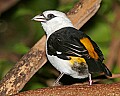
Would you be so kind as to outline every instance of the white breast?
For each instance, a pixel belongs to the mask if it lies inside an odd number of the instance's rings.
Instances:
[[[65,74],[69,74],[73,73],[73,69],[72,71],[70,64],[69,65],[69,61],[61,59],[56,56],[53,56],[47,55],[48,59],[50,62],[55,68],[61,72],[64,72]]]

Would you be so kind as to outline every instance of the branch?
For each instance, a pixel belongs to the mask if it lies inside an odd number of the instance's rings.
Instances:
[[[29,80],[45,63],[47,60],[45,54],[45,46],[46,36],[43,36],[33,47],[30,51],[21,58],[16,64],[6,75],[1,81],[0,84],[0,95],[5,96],[6,94],[9,95],[15,94],[19,92]],[[84,24],[86,22],[95,14],[98,9],[100,5],[101,0],[80,0],[74,7],[67,15],[73,23],[73,24],[77,29],[81,28]]]
[[[80,0],[80,2],[79,2],[75,5],[73,9],[70,10],[67,14],[68,17],[72,22],[77,29],[79,29],[93,16],[98,10],[100,6],[101,0]]]
[[[16,95],[13,96],[120,96],[120,83],[115,83],[117,84],[95,84],[91,86],[87,85],[77,85],[61,86],[51,87],[47,88],[43,88],[35,90],[33,90],[22,92]]]
[[[21,0],[0,0],[0,15],[2,13],[8,9],[13,6],[19,1]]]
[[[24,86],[35,73],[41,68],[46,61],[45,52],[45,43],[42,41],[45,41],[45,36],[43,36],[38,43],[36,43],[32,49],[19,60],[21,61],[18,61],[16,65],[11,69],[1,81],[0,84],[0,96],[3,95],[1,96],[5,96],[7,94],[11,95],[12,94],[18,93]]]

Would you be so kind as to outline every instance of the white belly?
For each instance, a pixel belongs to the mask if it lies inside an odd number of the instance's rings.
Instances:
[[[78,79],[88,77],[88,75],[84,75],[80,76],[78,72],[74,71],[71,67],[70,62],[68,60],[64,60],[57,57],[58,56],[53,56],[47,55],[48,59],[53,66],[62,73],[68,74],[69,75],[73,77],[74,78],[80,78]]]

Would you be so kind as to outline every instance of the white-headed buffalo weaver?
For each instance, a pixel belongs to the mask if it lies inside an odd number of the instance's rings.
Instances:
[[[47,11],[43,12],[43,14],[35,16],[32,20],[38,21],[41,22],[42,25],[44,30],[45,30],[47,36],[46,47],[46,52],[48,59],[50,62],[55,68],[61,72],[61,74],[56,81],[56,83],[58,83],[60,78],[65,74],[72,76],[74,78],[80,78],[78,79],[89,77],[90,85],[92,85],[91,74],[94,73],[99,73],[103,72],[104,74],[108,76],[112,76],[112,75],[108,68],[103,63],[104,57],[101,51],[96,43],[88,36],[84,33],[76,29],[71,22],[64,13],[57,11],[49,10],[51,11]]]

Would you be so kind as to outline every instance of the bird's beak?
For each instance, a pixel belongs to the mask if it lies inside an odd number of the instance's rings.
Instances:
[[[30,20],[34,20],[40,22],[46,22],[46,19],[44,15],[38,15],[36,16]]]

